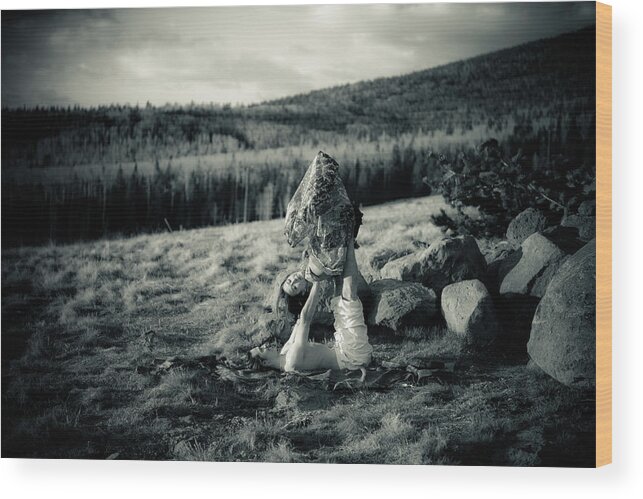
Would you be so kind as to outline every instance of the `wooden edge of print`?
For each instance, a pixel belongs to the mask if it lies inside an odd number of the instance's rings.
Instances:
[[[596,231],[597,259],[596,266],[596,431],[596,467],[612,463],[612,295],[612,238],[611,234],[612,208],[612,136],[612,6],[596,2],[596,169],[597,173],[596,182]]]

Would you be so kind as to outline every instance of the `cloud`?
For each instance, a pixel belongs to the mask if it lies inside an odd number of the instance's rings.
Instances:
[[[402,74],[582,27],[595,21],[593,11],[586,3],[526,4],[491,4],[329,5],[155,9],[128,9],[2,12],[2,105],[131,103],[200,102],[255,102],[364,79]]]

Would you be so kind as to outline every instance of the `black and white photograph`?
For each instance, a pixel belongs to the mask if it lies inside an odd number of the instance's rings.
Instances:
[[[597,4],[593,2],[459,3],[285,5],[1,11],[1,270],[2,458],[540,467],[596,467],[597,404],[596,383]]]

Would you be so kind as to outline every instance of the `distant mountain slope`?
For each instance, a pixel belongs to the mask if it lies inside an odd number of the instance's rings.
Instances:
[[[128,161],[183,156],[195,156],[244,150],[316,144],[340,140],[373,140],[383,133],[393,136],[413,131],[466,131],[480,126],[497,130],[523,123],[536,127],[544,120],[551,120],[564,115],[572,115],[593,123],[595,75],[595,26],[582,30],[402,76],[379,79],[325,89],[250,106],[231,107],[218,105],[196,106],[131,107],[115,105],[89,109],[73,108],[2,110],[2,166],[45,166]]]
[[[595,84],[595,26],[575,32],[534,42],[438,67],[397,77],[384,78],[310,92],[265,103],[254,107],[263,110],[286,108],[289,112],[309,117],[322,116],[328,119],[328,123],[318,123],[317,126],[337,130],[344,126],[357,123],[372,126],[376,124],[392,131],[406,131],[420,126],[429,129],[442,128],[445,120],[456,126],[466,125],[470,121],[494,119],[532,107],[538,107],[544,112],[581,104],[593,104]]]

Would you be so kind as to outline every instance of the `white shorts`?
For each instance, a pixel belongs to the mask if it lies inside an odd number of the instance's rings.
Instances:
[[[355,300],[346,300],[339,296],[331,299],[331,309],[334,315],[335,341],[334,347],[338,364],[341,369],[355,370],[370,363],[373,349],[368,341],[367,328],[364,319],[363,307],[359,298]]]

